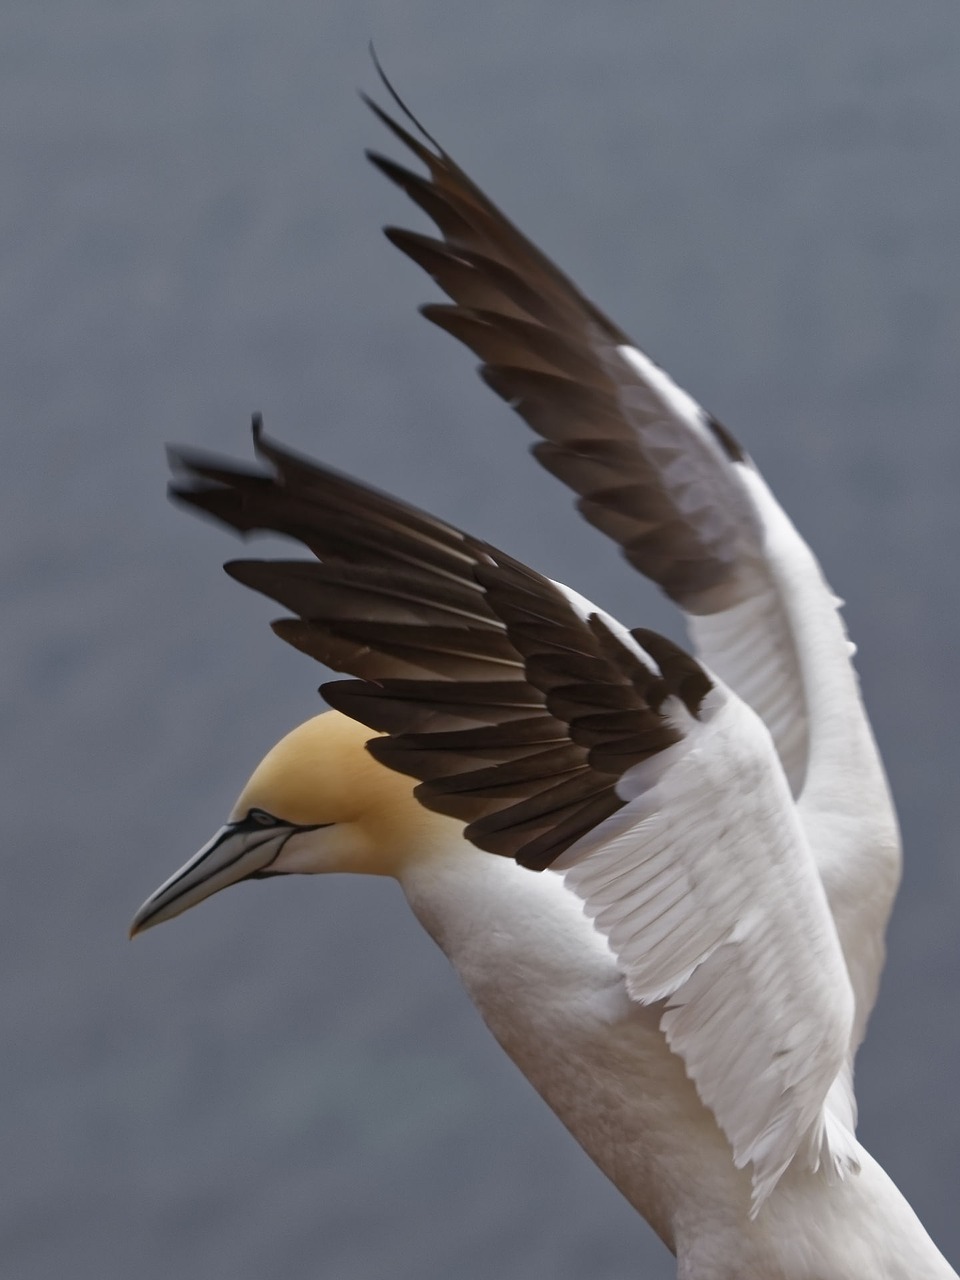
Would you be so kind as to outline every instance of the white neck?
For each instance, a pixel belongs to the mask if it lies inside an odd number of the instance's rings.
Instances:
[[[452,962],[489,1029],[592,1158],[677,1255],[679,1280],[938,1280],[958,1280],[894,1184],[864,1150],[862,1174],[832,1186],[820,1175],[789,1171],[754,1222],[749,1219],[750,1175],[734,1168],[729,1148],[658,1029],[659,1008],[641,1008],[628,1000],[610,952],[558,875],[532,872],[464,844],[405,867],[400,880],[412,909]]]

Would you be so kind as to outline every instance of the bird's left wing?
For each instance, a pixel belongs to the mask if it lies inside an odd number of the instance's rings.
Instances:
[[[317,561],[240,561],[227,567],[233,576],[277,600],[297,615],[274,624],[279,635],[326,664],[360,678],[325,685],[329,703],[383,734],[367,745],[382,763],[420,779],[415,793],[423,805],[466,821],[465,835],[478,846],[535,869],[562,868],[618,960],[631,996],[643,1003],[666,1001],[660,1027],[731,1143],[737,1164],[752,1164],[757,1207],[794,1158],[841,1173],[855,1160],[852,1136],[826,1099],[845,1062],[853,1015],[852,990],[823,890],[769,733],[753,711],[683,651],[653,632],[628,632],[585,600],[454,527],[269,444],[258,434],[258,451],[276,468],[276,476],[241,471],[221,462],[180,455],[184,479],[173,494],[243,532],[262,528],[293,536],[314,552]]]

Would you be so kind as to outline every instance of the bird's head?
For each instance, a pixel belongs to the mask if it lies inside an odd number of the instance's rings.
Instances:
[[[300,725],[273,747],[250,777],[226,823],[213,838],[142,905],[131,924],[130,937],[177,915],[227,886],[242,880],[291,873],[354,872],[397,876],[410,861],[434,854],[458,838],[463,824],[424,809],[413,796],[413,780],[378,763],[366,749],[370,729],[332,710]]]

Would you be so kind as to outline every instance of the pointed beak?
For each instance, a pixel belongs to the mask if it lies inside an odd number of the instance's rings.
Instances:
[[[304,828],[277,822],[267,828],[247,819],[223,826],[209,842],[145,901],[134,917],[128,934],[131,938],[151,927],[176,916],[222,889],[252,876],[262,875],[276,859],[290,836]]]

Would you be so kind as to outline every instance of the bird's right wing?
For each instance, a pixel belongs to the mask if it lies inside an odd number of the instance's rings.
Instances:
[[[850,659],[851,648],[834,598],[813,555],[732,435],[653,362],[506,218],[446,152],[425,133],[428,146],[372,102],[378,117],[427,169],[426,177],[377,154],[371,160],[434,221],[440,237],[387,227],[387,238],[431,275],[453,304],[423,308],[426,316],[480,356],[482,377],[542,437],[532,450],[541,463],[576,493],[584,517],[618,543],[629,562],[659,585],[683,609],[699,658],[760,715],[773,739],[826,887],[857,994],[858,1011],[851,1049],[859,1043],[876,992],[883,955],[883,932],[898,880],[899,846],[895,816]]]
[[[794,1158],[841,1175],[856,1163],[853,1134],[826,1100],[845,1063],[853,1018],[853,997],[838,939],[814,861],[768,733],[754,712],[672,643],[649,631],[629,632],[581,598],[454,527],[269,444],[258,434],[258,452],[276,468],[276,476],[243,472],[228,464],[186,457],[176,496],[241,531],[265,529],[294,536],[314,553],[316,561],[241,561],[228,566],[232,575],[295,612],[274,626],[282,637],[325,663],[360,678],[323,687],[329,703],[381,733],[368,747],[382,763],[421,780],[414,794],[425,806],[461,819],[472,843],[532,868],[561,867],[610,945],[634,1000],[665,1003],[660,1026],[728,1139],[738,1166],[752,1165],[756,1209]]]
[[[369,155],[374,164],[435,221],[441,239],[392,226],[385,230],[390,241],[432,276],[454,304],[424,306],[422,314],[480,355],[482,377],[542,438],[531,450],[541,464],[576,492],[583,517],[618,543],[629,563],[654,582],[694,620],[738,612],[735,628],[694,627],[700,655],[757,710],[770,729],[795,794],[803,784],[807,761],[807,712],[794,640],[766,557],[764,519],[743,480],[750,463],[740,445],[507,220],[444,150],[425,145],[371,101],[375,113],[430,171],[427,179],[378,154]]]

